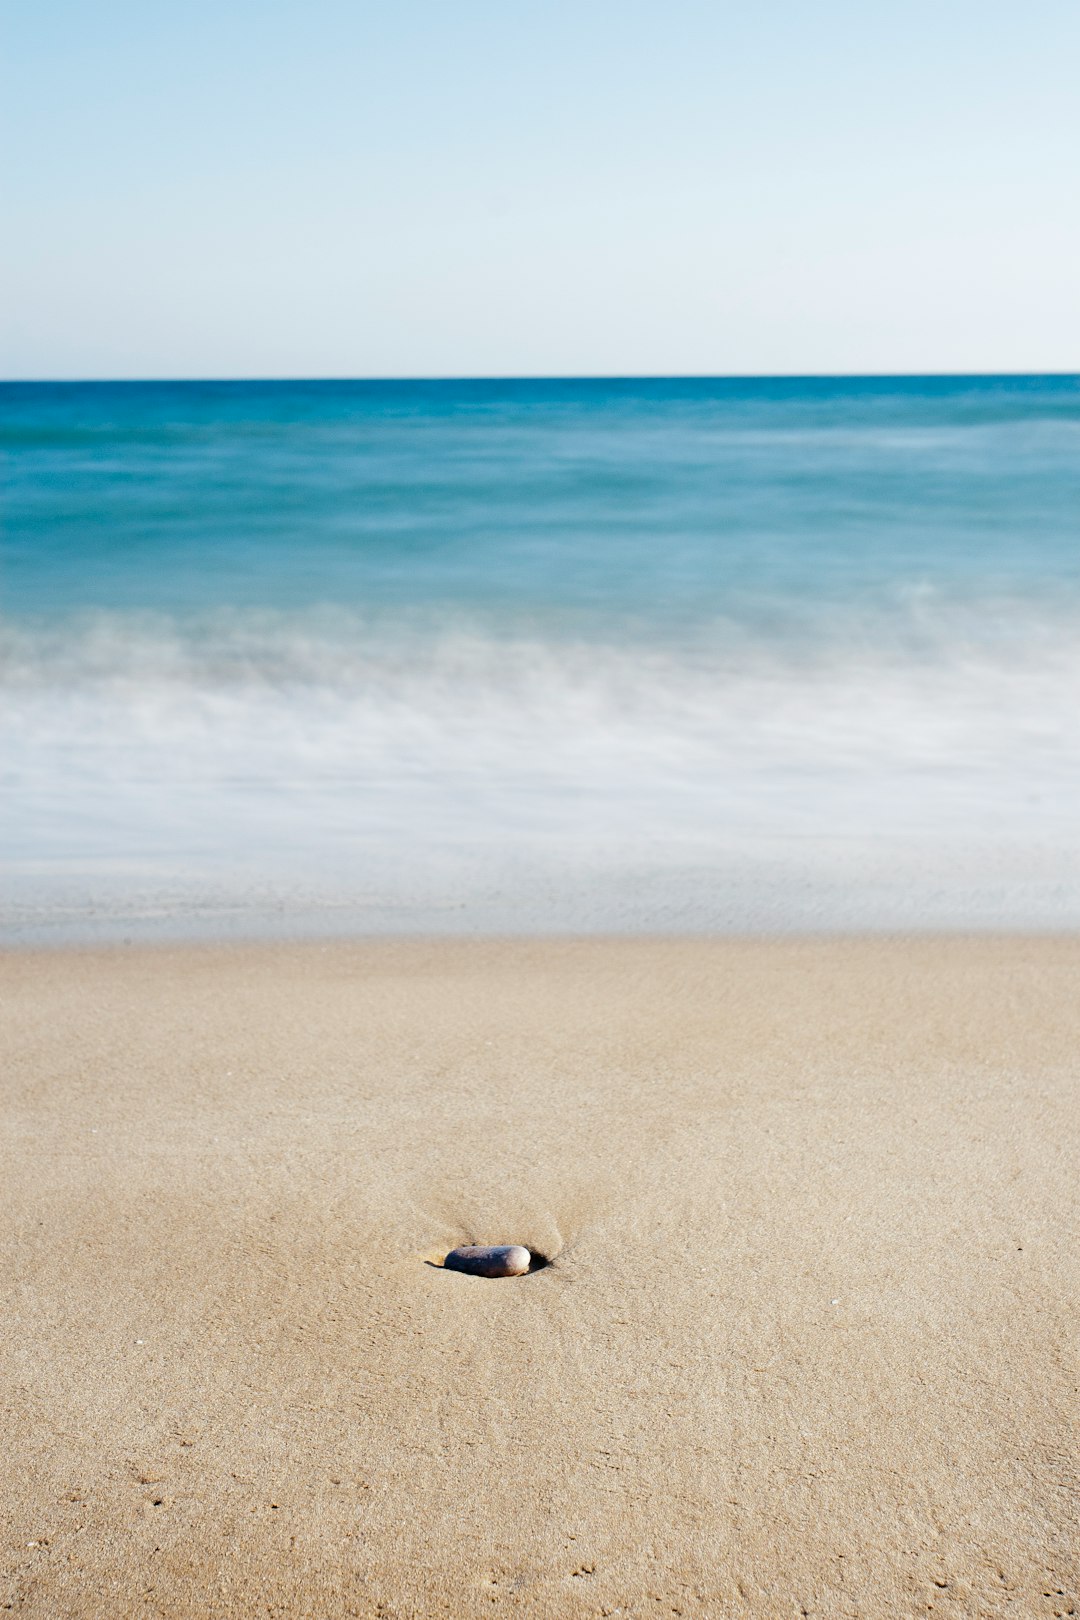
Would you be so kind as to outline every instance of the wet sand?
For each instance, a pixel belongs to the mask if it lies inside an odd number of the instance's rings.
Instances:
[[[4,1013],[1,1366],[3,1415],[0,1605],[40,1620],[157,1617],[523,1616],[897,1617],[1078,1614],[1076,1133],[1080,1032],[1080,940],[1019,938],[765,942],[623,941],[264,946],[6,954],[0,961]],[[551,1263],[523,1277],[491,1280],[441,1270],[445,1251],[462,1242],[523,1242]]]

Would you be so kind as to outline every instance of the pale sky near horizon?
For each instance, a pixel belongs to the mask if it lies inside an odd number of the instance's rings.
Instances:
[[[831,373],[1080,370],[1080,9],[1073,0],[781,3],[735,6],[704,0],[222,0],[39,0],[5,15],[1,94],[8,167],[1,366],[9,378]]]

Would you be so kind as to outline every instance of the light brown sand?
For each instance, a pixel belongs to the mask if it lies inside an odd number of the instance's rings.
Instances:
[[[3,1420],[1,1604],[35,1617],[568,1616],[1045,1616],[1077,1613],[1075,1130],[1080,1041],[1080,941],[942,940],[920,942],[387,944],[8,955],[4,960]],[[482,1281],[424,1264],[461,1240],[525,1241],[555,1261],[522,1280]]]

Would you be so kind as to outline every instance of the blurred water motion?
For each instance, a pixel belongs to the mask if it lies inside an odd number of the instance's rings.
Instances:
[[[346,384],[9,385],[0,391],[7,471],[0,606],[4,800],[4,938],[21,941],[167,934],[1075,925],[1080,919],[1080,391],[1075,378]]]

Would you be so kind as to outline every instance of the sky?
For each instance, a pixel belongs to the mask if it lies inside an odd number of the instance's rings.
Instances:
[[[7,171],[0,367],[8,378],[766,374],[1080,370],[1080,7],[1072,0],[871,0],[739,0],[120,0],[9,0],[3,10],[2,137]]]

